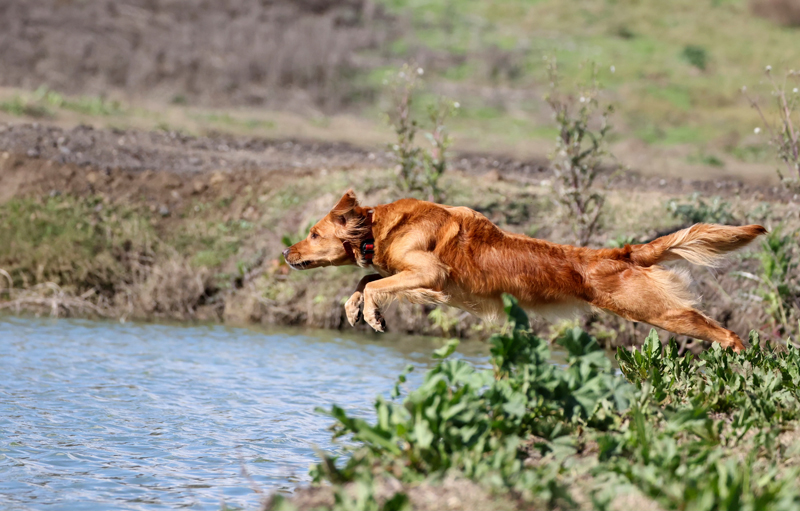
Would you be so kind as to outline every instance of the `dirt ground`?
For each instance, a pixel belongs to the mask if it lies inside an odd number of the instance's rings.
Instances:
[[[379,168],[386,168],[392,165],[389,154],[381,147],[369,149],[345,143],[296,140],[276,140],[225,135],[189,136],[174,132],[121,130],[101,130],[83,125],[69,129],[37,123],[24,124],[0,123],[0,150],[3,158],[15,158],[14,168],[26,167],[26,171],[13,176],[7,171],[1,176],[0,201],[13,195],[59,189],[54,185],[66,183],[60,178],[54,178],[53,187],[48,190],[48,167],[32,170],[46,161],[77,168],[89,169],[108,176],[122,172],[134,179],[139,174],[149,171],[146,181],[153,184],[153,193],[163,190],[162,181],[175,181],[187,186],[187,176],[221,175],[225,182],[247,181],[268,175],[298,176],[320,171]],[[703,194],[727,196],[746,196],[758,200],[797,200],[781,187],[747,183],[734,179],[711,180],[654,177],[631,170],[626,172],[616,172],[609,182],[609,187],[616,189],[656,190],[678,195],[699,192]],[[486,175],[493,179],[508,180],[528,184],[551,178],[545,159],[522,160],[490,154],[458,153],[452,159],[453,170],[472,175]]]

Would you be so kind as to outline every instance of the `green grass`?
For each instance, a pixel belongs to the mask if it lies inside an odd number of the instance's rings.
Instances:
[[[81,198],[57,196],[39,200],[32,198],[14,198],[0,205],[0,267],[10,273],[16,288],[48,282],[80,289],[93,288],[106,289],[121,278],[125,271],[121,260],[126,252],[146,253],[151,251],[154,235],[149,221],[132,209],[105,205],[98,197]]]
[[[509,0],[502,2],[483,2],[475,0],[453,0],[438,2],[423,0],[381,0],[392,13],[410,17],[414,26],[413,36],[394,45],[395,54],[412,56],[419,46],[464,57],[462,61],[438,72],[426,73],[426,78],[485,86],[500,85],[543,92],[546,84],[544,55],[556,55],[566,76],[565,84],[579,81],[583,75],[581,65],[592,60],[602,68],[601,79],[619,106],[618,112],[630,134],[650,143],[705,145],[732,133],[749,134],[758,120],[739,93],[741,87],[758,88],[765,65],[788,71],[796,57],[797,30],[778,27],[750,13],[745,0],[695,2],[687,0],[674,1],[667,10],[659,1],[586,0],[567,2],[556,0]],[[504,54],[513,64],[513,72],[492,75],[489,71]],[[469,97],[454,98],[468,104]]]
[[[112,116],[124,114],[125,110],[119,102],[96,96],[67,97],[55,91],[50,90],[46,87],[42,86],[31,94],[17,95],[9,100],[0,103],[0,110],[15,116],[44,117],[53,118],[58,110],[67,110],[90,116]]]

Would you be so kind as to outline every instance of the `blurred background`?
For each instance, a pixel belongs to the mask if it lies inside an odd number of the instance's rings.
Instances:
[[[397,303],[383,311],[389,333],[378,335],[363,323],[351,329],[343,306],[366,271],[354,266],[290,272],[280,252],[303,238],[350,186],[367,207],[410,196],[475,209],[505,230],[563,243],[614,248],[647,241],[699,222],[765,225],[771,233],[715,268],[689,267],[701,309],[746,340],[785,346],[800,338],[800,0],[0,0],[0,432],[0,495],[16,509],[259,509],[270,492],[289,494],[311,481],[308,469],[322,451],[344,456],[343,443],[330,440],[331,417],[313,411],[337,402],[350,417],[373,419],[393,387],[403,395],[422,381],[435,347],[455,348],[446,338],[464,340],[453,357],[481,369],[491,367],[486,339],[500,328],[457,309]],[[589,361],[576,363],[555,345],[546,365],[519,365],[519,388],[528,389],[529,373],[546,378],[522,397],[504,378],[458,400],[468,407],[462,429],[440,427],[445,408],[425,408],[426,421],[394,428],[417,436],[442,464],[475,462],[474,475],[509,464],[491,483],[517,481],[510,497],[446,475],[442,487],[417,483],[432,473],[414,446],[407,458],[384,456],[399,470],[419,470],[407,479],[427,510],[527,506],[530,491],[556,506],[570,485],[582,508],[600,507],[594,487],[621,497],[611,509],[709,508],[779,501],[794,510],[797,447],[797,363],[750,351],[743,371],[716,351],[695,374],[686,358],[656,361],[654,338],[626,376],[643,390],[634,416],[612,415],[622,377],[588,350],[587,330],[603,348],[641,346],[651,327],[599,314],[552,324],[537,320],[533,331],[551,344],[560,336]],[[452,404],[451,389],[435,381],[438,394],[416,393],[418,399]],[[519,451],[461,451],[480,429],[480,448],[519,445]],[[602,424],[594,433],[575,413],[575,398]],[[709,349],[703,342],[678,336],[678,354]],[[636,425],[636,435],[609,436],[611,421]],[[630,438],[640,443],[628,465],[608,453],[627,452]],[[607,477],[614,471],[637,477],[640,490]],[[384,445],[414,445],[376,427]],[[550,444],[545,436],[574,430],[580,436]],[[372,497],[359,482],[357,504],[369,507]],[[541,399],[538,392],[569,388],[562,397]],[[321,505],[300,491],[299,509]],[[653,408],[644,436],[644,402]],[[434,430],[451,440],[421,440]],[[366,457],[364,475],[377,467]]]
[[[349,185],[368,203],[388,202],[406,194],[474,207],[506,229],[563,242],[612,246],[643,241],[697,221],[781,224],[797,222],[794,160],[782,159],[781,133],[798,97],[796,67],[800,67],[800,3],[796,0],[676,0],[667,6],[655,0],[506,0],[500,3],[468,0],[232,0],[224,3],[192,0],[5,0],[0,6],[0,204],[0,233],[16,247],[0,249],[0,267],[8,274],[8,299],[34,307],[57,286],[64,306],[57,314],[95,313],[140,318],[170,317],[271,322],[340,328],[345,324],[340,305],[357,279],[350,269],[290,274],[278,255],[283,246],[297,241]],[[701,271],[697,279],[707,307],[741,330],[752,320],[774,327],[772,314],[757,305],[763,281]],[[457,312],[404,307],[394,323],[399,331],[482,336],[480,324]],[[587,157],[579,202],[570,202],[565,176],[581,165],[564,166],[571,135],[599,141]],[[759,265],[754,256],[744,263],[755,276]],[[596,207],[596,218],[580,212]]]
[[[596,62],[605,95],[616,104],[614,154],[640,171],[691,177],[731,175],[764,182],[775,178],[769,157],[752,131],[761,122],[740,91],[744,85],[757,92],[766,65],[787,71],[797,57],[800,5],[794,0],[733,0],[675,1],[667,8],[657,0],[589,0],[578,2],[511,0],[491,3],[467,0],[419,1],[234,0],[226,3],[172,0],[151,1],[7,0],[0,7],[0,107],[5,119],[26,115],[64,124],[85,122],[119,128],[164,129],[196,134],[214,131],[240,134],[344,140],[363,145],[383,144],[390,133],[382,118],[386,74],[411,61],[425,70],[425,95],[444,94],[461,102],[461,113],[451,124],[459,148],[493,152],[529,158],[545,158],[556,132],[542,98],[547,86],[545,55],[558,57],[567,82],[576,80],[587,61]],[[36,91],[75,96],[75,101],[47,101],[31,95]]]

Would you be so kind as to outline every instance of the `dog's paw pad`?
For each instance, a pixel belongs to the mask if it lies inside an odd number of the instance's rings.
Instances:
[[[376,331],[381,332],[385,332],[386,324],[384,319],[382,315],[376,310],[370,315],[365,316],[365,319],[370,326]]]
[[[346,316],[351,326],[355,326],[363,317],[361,309],[363,302],[363,295],[356,293],[346,302],[345,307]]]

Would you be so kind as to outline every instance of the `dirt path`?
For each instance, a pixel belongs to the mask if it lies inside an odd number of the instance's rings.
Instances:
[[[0,150],[4,157],[51,161],[55,163],[85,167],[108,174],[113,171],[129,173],[153,172],[174,174],[180,178],[209,173],[227,174],[243,171],[258,173],[280,172],[286,176],[301,175],[326,170],[384,168],[392,166],[390,155],[382,148],[363,148],[345,143],[292,140],[277,140],[219,135],[195,137],[164,131],[100,130],[85,126],[68,129],[36,123],[28,124],[0,124]],[[675,194],[699,192],[710,195],[741,195],[763,200],[793,200],[792,196],[777,186],[751,185],[735,179],[713,180],[665,179],[629,171],[612,176],[608,185],[615,189],[657,190]],[[551,177],[545,160],[521,160],[493,155],[460,152],[452,157],[452,167],[458,171],[474,175],[488,174],[498,179],[538,184]],[[6,174],[0,176],[0,200],[33,190],[19,184],[10,183]],[[33,182],[33,176],[28,175],[26,181]]]

